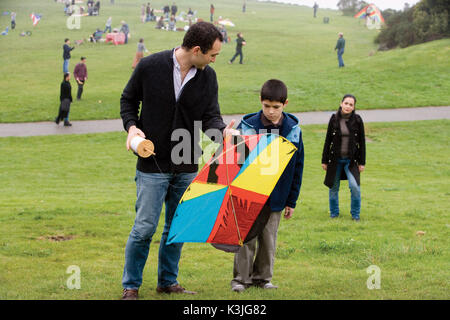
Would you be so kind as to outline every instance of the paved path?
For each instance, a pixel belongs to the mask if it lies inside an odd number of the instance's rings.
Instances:
[[[100,120],[72,121],[73,127],[64,127],[61,122],[59,126],[52,122],[7,123],[0,123],[0,137],[17,136],[15,137],[48,135],[73,134],[79,134],[123,131],[122,122],[119,118],[111,120]],[[359,113],[365,122],[383,122],[406,121],[425,120],[450,119],[450,106],[445,106],[441,107],[432,107],[368,110],[358,110],[358,115]],[[300,120],[301,125],[316,124],[327,124],[331,115],[334,111],[328,111],[326,112],[308,112],[294,113]],[[223,115],[224,120],[227,124],[234,118],[238,124],[243,115]]]

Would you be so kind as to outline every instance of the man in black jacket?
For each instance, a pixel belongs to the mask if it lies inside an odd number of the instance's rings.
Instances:
[[[206,22],[200,22],[191,26],[185,36],[181,47],[153,54],[142,59],[133,73],[121,96],[121,115],[124,127],[128,134],[126,147],[129,151],[132,138],[138,136],[152,140],[155,146],[155,155],[148,158],[138,157],[136,175],[137,194],[136,209],[136,218],[125,249],[125,263],[122,283],[124,290],[122,299],[137,299],[139,288],[142,282],[142,274],[147,257],[152,236],[156,230],[163,202],[166,208],[164,229],[160,242],[157,293],[196,293],[185,289],[177,282],[178,266],[182,247],[181,243],[166,245],[167,237],[175,210],[182,195],[196,175],[198,168],[197,160],[200,154],[198,127],[215,141],[222,140],[222,134],[232,133],[233,120],[227,127],[222,119],[218,102],[218,86],[215,72],[208,64],[214,62],[221,49],[222,35],[214,25]],[[187,148],[178,149],[184,143]]]

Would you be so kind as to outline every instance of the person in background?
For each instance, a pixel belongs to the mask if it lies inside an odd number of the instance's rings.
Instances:
[[[170,18],[169,23],[168,21],[168,26],[167,30],[170,31],[176,31],[176,22],[175,17],[173,14]]]
[[[315,1],[313,8],[314,14],[314,18],[316,18],[317,11],[319,6],[318,5]]]
[[[157,29],[163,29],[165,28],[164,17],[165,16],[160,16],[160,18],[159,18],[155,27]]]
[[[124,33],[125,35],[125,39],[124,44],[127,44],[128,42],[129,27],[127,23],[125,21],[121,21],[122,26],[121,27],[120,32]]]
[[[163,12],[166,19],[170,18],[169,17],[170,9],[169,5],[165,5],[163,8]]]
[[[71,57],[71,52],[75,47],[69,47],[70,41],[67,37],[64,41],[63,50],[63,73],[69,73],[69,61]]]
[[[138,43],[137,51],[132,65],[132,69],[135,69],[136,66],[139,62],[144,56],[144,52],[149,52],[146,48],[144,44],[144,39],[142,38],[141,37]]]
[[[113,32],[112,31],[111,27],[112,23],[112,17],[110,16],[107,20],[105,24],[105,27],[104,32],[105,34],[108,29],[109,33]]]
[[[144,23],[148,21],[150,21],[150,12],[151,10],[150,3],[147,3],[147,5],[143,4],[142,3],[141,12],[141,21]]]
[[[176,14],[178,10],[177,6],[174,1],[171,7],[171,15],[176,16]]]
[[[240,58],[240,64],[243,64],[243,56],[242,47],[246,45],[245,38],[244,40],[243,35],[240,31],[237,35],[236,43],[237,43],[236,47],[236,51],[234,55],[230,61],[229,60],[229,64],[232,64],[235,59],[239,54]]]
[[[215,8],[213,4],[211,4],[210,7],[210,21],[213,22],[214,20],[214,14]]]
[[[81,59],[79,63],[75,66],[74,71],[74,76],[76,81],[78,85],[77,98],[77,100],[81,100],[81,97],[83,92],[83,88],[88,76],[86,64],[86,57],[81,57]]]
[[[344,62],[342,57],[344,53],[345,45],[345,40],[341,31],[338,35],[339,38],[338,39],[335,48],[337,51],[338,62],[339,68],[344,67]]]
[[[365,170],[366,154],[364,124],[362,119],[359,115],[355,113],[356,101],[356,97],[350,94],[345,94],[341,102],[338,111],[330,117],[322,155],[322,167],[326,172],[324,183],[329,188],[329,198],[330,218],[337,218],[339,215],[339,192],[340,180],[348,180],[351,196],[351,208],[350,213],[354,221],[360,221],[361,198],[360,183],[360,174]]]
[[[64,120],[64,126],[70,126],[72,125],[69,121],[70,103],[71,105],[72,99],[70,79],[70,73],[64,73],[63,78],[63,82],[61,83],[60,90],[60,105],[58,114],[56,118],[55,119],[55,123],[58,125],[60,121]]]
[[[14,30],[16,26],[16,12],[11,12],[11,29]]]

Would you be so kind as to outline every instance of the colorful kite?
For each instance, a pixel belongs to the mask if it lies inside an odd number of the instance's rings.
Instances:
[[[41,15],[40,15],[33,13],[31,14],[30,15],[31,20],[32,18],[33,26],[36,26],[40,20],[41,19]]]
[[[379,9],[373,4],[369,4],[358,12],[354,17],[357,18],[369,18],[376,21],[380,23],[384,23],[384,19]]]
[[[285,138],[274,134],[258,134],[256,135],[228,136],[213,156],[205,165],[187,189],[181,199],[174,216],[169,233],[167,244],[182,242],[207,242],[224,251],[235,252],[246,242],[252,239],[259,231],[254,228],[264,227],[265,223],[256,219],[263,216],[262,212],[270,212],[270,208],[265,203],[297,148]]]

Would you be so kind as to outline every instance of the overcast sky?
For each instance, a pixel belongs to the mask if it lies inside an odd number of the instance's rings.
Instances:
[[[366,0],[366,2],[375,4],[379,9],[384,10],[390,8],[398,10],[402,10],[404,8],[404,4],[407,3],[413,5],[420,1],[418,0],[374,0],[370,1]],[[337,4],[340,0],[270,0],[276,2],[290,3],[304,5],[313,7],[315,1],[319,6],[319,8],[326,8],[337,9]],[[263,1],[265,0],[258,0]]]

